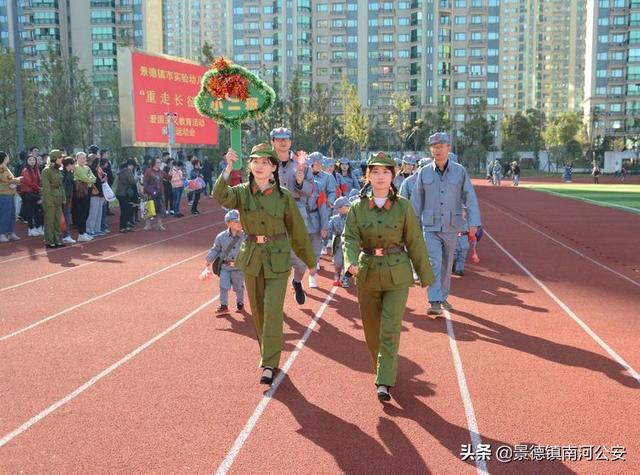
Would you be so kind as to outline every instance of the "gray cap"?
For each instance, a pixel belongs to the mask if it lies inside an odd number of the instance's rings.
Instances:
[[[227,223],[233,221],[237,221],[240,219],[238,210],[232,209],[226,213],[224,219],[226,224]]]
[[[450,141],[449,134],[445,132],[436,132],[429,137],[429,145],[444,144],[450,144]]]

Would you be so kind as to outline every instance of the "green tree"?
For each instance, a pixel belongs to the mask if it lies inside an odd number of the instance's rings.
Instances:
[[[343,136],[353,155],[359,156],[361,150],[366,150],[368,146],[369,136],[369,118],[363,111],[355,86],[349,83],[345,79],[344,83],[343,102]]]
[[[579,133],[581,129],[581,124],[576,113],[570,111],[566,111],[550,119],[543,132],[544,143],[549,151],[550,157],[558,168],[566,162],[577,160],[581,155],[581,146],[579,140]],[[548,164],[551,165],[551,159]]]
[[[467,119],[460,131],[460,137],[457,143],[458,148],[457,151],[463,158],[463,162],[467,164],[474,164],[478,171],[484,169],[486,160],[486,155],[488,151],[492,150],[495,138],[494,133],[496,125],[495,121],[489,121],[486,116],[486,111],[487,103],[484,99],[475,104],[467,106],[466,111],[466,115]]]
[[[286,122],[292,130],[299,134],[302,130],[301,124],[305,113],[305,97],[302,96],[300,76],[299,70],[295,70],[289,89],[289,96],[286,101],[285,105],[286,115]]]
[[[304,118],[303,127],[306,141],[302,143],[297,143],[299,149],[307,150],[311,150],[316,148],[323,153],[328,153],[334,139],[337,135],[337,128],[336,119],[330,115],[332,91],[318,82],[315,89],[310,98],[308,111]]]
[[[40,112],[50,121],[50,146],[55,147],[60,147],[70,150],[77,146],[87,146],[87,126],[91,121],[92,113],[93,89],[86,77],[84,70],[78,69],[78,57],[71,57],[67,60],[64,60],[50,49],[47,56],[43,58],[41,65],[42,69],[40,88],[41,108]]]
[[[206,41],[205,42],[202,47],[201,53],[201,57],[200,61],[203,66],[209,66],[213,63],[216,58],[216,56],[211,45]]]
[[[404,150],[407,140],[412,131],[412,125],[410,122],[410,113],[411,105],[408,93],[404,92],[402,93],[395,93],[392,95],[391,106],[391,110],[388,117],[388,124],[396,138],[401,152]]]
[[[544,147],[544,142],[542,134],[546,124],[546,117],[544,112],[537,109],[530,108],[525,111],[525,115],[527,118],[531,127],[532,133],[529,140],[527,148],[533,151],[536,169],[538,167],[539,161],[539,153]]]
[[[16,88],[14,70],[14,54],[11,50],[0,51],[0,71],[4,72],[0,77],[0,150],[11,151],[14,156],[20,152],[17,148],[17,135]],[[43,137],[46,137],[46,131],[43,127],[45,121],[39,121],[38,104],[37,100],[38,94],[37,86],[32,75],[26,70],[21,70],[20,74],[23,93],[24,125],[25,146],[44,146]]]
[[[531,135],[533,134],[533,128],[527,117],[519,111],[511,116],[504,116],[501,123],[503,160],[510,161],[518,158],[518,152],[527,150]]]
[[[246,135],[247,143],[254,145],[261,142],[269,141],[269,133],[273,128],[287,126],[285,119],[285,114],[286,110],[284,101],[281,93],[280,80],[277,74],[274,73],[271,86],[274,90],[276,94],[276,99],[272,107],[265,113],[254,119],[246,123],[250,129]],[[296,134],[295,129],[292,133]],[[297,139],[294,135],[294,141]]]

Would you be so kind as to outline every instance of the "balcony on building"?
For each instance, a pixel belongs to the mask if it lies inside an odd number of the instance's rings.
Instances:
[[[25,8],[26,9],[50,8],[57,9],[59,8],[59,4],[58,0],[30,0],[22,3],[23,12]]]
[[[116,1],[114,0],[91,0],[90,2],[90,6],[92,7],[105,8],[115,8],[116,6]]]

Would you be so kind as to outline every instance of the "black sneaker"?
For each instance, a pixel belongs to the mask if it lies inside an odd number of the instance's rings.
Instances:
[[[306,297],[304,290],[303,290],[301,282],[296,282],[294,279],[292,282],[295,293],[295,297],[296,301],[299,305],[303,305],[305,303]]]
[[[244,311],[244,304],[240,303],[238,303],[236,309],[237,307],[237,311],[240,312]]]
[[[220,305],[216,310],[216,314],[218,315],[230,313],[227,305]]]
[[[430,306],[427,310],[427,315],[442,316],[443,314],[443,309],[442,302],[438,301],[433,301],[435,302],[430,302]]]

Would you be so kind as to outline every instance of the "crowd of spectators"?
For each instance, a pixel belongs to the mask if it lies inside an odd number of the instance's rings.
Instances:
[[[213,171],[210,160],[201,160],[194,156],[187,158],[180,151],[175,159],[166,151],[160,156],[145,156],[141,162],[136,158],[129,158],[118,165],[114,164],[107,149],[92,145],[85,151],[69,154],[56,149],[44,154],[36,147],[32,147],[15,161],[8,153],[0,152],[0,243],[19,240],[20,236],[16,232],[16,222],[27,224],[27,236],[42,236],[47,247],[59,247],[77,242],[87,242],[111,232],[107,216],[114,216],[110,204],[117,202],[120,209],[119,233],[134,232],[135,225],[144,219],[144,229],[150,229],[152,219],[145,219],[141,203],[151,200],[155,206],[154,222],[160,230],[164,230],[163,215],[183,216],[179,206],[186,188],[191,214],[199,214],[198,206],[201,195],[210,196],[213,184]],[[78,230],[76,240],[71,235],[72,227]]]

